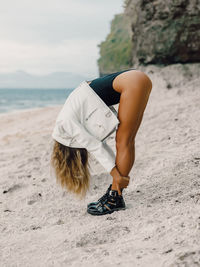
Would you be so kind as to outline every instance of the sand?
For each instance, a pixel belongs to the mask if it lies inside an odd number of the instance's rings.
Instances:
[[[61,107],[51,107],[28,110],[0,115],[0,206],[1,210],[0,229],[1,233],[0,242],[0,266],[110,266],[132,266],[152,267],[169,266],[200,266],[200,112],[200,64],[191,64],[187,66],[175,65],[161,69],[150,65],[146,70],[153,82],[153,88],[144,115],[143,120],[136,136],[136,160],[130,173],[131,181],[129,186],[124,192],[124,198],[127,206],[126,210],[103,216],[92,216],[86,212],[87,203],[95,201],[104,193],[111,182],[112,178],[96,160],[91,158],[91,187],[85,199],[80,201],[60,187],[56,182],[55,177],[50,174],[49,160],[52,147],[51,133],[57,115]],[[107,141],[115,149],[114,134]]]

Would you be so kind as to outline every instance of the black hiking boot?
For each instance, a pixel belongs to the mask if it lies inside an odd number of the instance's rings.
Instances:
[[[88,209],[91,205],[92,206],[96,205],[101,201],[107,200],[106,199],[111,189],[112,185],[111,183],[107,190],[105,194],[95,202],[92,202],[87,205]]]
[[[95,204],[88,206],[87,211],[89,214],[94,215],[101,215],[113,213],[114,211],[123,210],[127,207],[125,207],[125,203],[123,197],[123,196],[118,194],[118,191],[112,190],[111,189],[111,185],[108,189],[110,188],[109,192],[106,192],[106,194],[104,194],[102,198],[100,198],[96,203],[98,204]]]

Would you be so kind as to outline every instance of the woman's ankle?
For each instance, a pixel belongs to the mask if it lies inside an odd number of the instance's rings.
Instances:
[[[116,184],[112,183],[111,190],[113,190],[117,191],[117,187]]]
[[[111,190],[118,191],[117,187],[115,183],[112,183]],[[122,194],[123,188],[120,188],[121,196]],[[118,193],[119,195],[119,192]]]

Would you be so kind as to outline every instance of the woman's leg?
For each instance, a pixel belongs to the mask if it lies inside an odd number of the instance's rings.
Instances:
[[[116,135],[116,164],[118,170],[122,176],[128,176],[129,173],[134,163],[135,159],[135,138],[143,117],[144,111],[146,107],[151,90],[152,85],[146,77],[148,76],[139,74],[139,77],[137,77],[134,87],[130,87],[123,91],[121,94],[118,112],[118,116],[120,123],[117,130]],[[113,176],[112,190],[117,190],[115,175],[110,174]]]

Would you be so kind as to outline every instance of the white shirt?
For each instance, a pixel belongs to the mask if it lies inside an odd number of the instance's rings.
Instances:
[[[71,92],[57,117],[55,126],[52,135],[53,139],[66,146],[80,148],[86,148],[88,152],[92,153],[102,166],[109,172],[110,172],[115,165],[115,152],[108,145],[105,141],[107,137],[116,131],[119,121],[116,110],[111,106],[107,106],[104,102],[89,85],[85,80]]]

